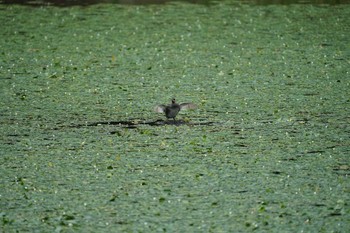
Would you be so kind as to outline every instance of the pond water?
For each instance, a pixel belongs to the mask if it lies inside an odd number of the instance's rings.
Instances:
[[[82,6],[86,6],[96,4],[118,4],[137,5],[160,4],[179,2],[184,2],[198,4],[210,5],[219,3],[218,1],[208,0],[179,0],[175,1],[171,0],[0,0],[0,4],[19,4],[33,6],[46,6],[50,5],[67,7],[68,6],[75,6],[79,5]],[[328,5],[349,4],[350,0],[231,0],[231,3],[237,3],[256,4],[260,5],[283,4],[281,5],[290,4],[326,4]]]
[[[229,1],[222,1],[211,5],[180,2],[162,5],[139,5],[97,4],[86,7],[34,7],[19,5],[0,5],[2,28],[0,32],[0,133],[0,182],[1,232],[251,232],[346,232],[350,227],[350,117],[349,72],[350,50],[349,5],[278,4],[270,5],[252,5]],[[194,102],[199,108],[180,112],[175,123],[153,111],[155,105],[169,103],[173,96],[180,102]]]

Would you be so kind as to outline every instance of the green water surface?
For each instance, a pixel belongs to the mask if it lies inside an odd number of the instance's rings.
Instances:
[[[348,232],[350,228],[350,74],[350,5],[279,5],[257,6],[221,1],[208,6],[183,3],[140,6],[102,5],[62,8],[50,7],[0,6],[0,162],[0,232],[321,232]],[[165,116],[151,111],[155,105],[169,102],[173,96],[180,102],[192,102],[198,105],[197,110],[180,112],[177,123],[165,122]]]

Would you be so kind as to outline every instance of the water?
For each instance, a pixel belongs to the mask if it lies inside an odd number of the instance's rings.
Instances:
[[[68,7],[77,5],[86,6],[96,4],[116,4],[137,5],[160,4],[170,3],[175,1],[167,0],[91,0],[87,1],[81,0],[67,0],[63,1],[59,0],[25,0],[1,0],[0,4],[19,4],[35,6],[46,6],[51,5]],[[230,1],[236,3],[241,3],[263,5],[268,5],[275,4],[279,5],[298,4],[327,4],[334,5],[345,4],[349,4],[350,2],[349,0],[240,0]],[[185,2],[197,4],[209,5],[218,3],[218,1],[206,0],[181,0],[175,2]]]
[[[182,3],[140,6],[102,4],[85,7],[32,7],[16,5],[0,5],[2,28],[0,32],[0,133],[0,180],[1,232],[37,231],[42,232],[66,231],[83,232],[197,232],[247,232],[255,230],[262,232],[345,232],[349,227],[349,164],[350,142],[349,93],[349,6],[279,5],[256,5],[221,3],[210,5]],[[179,124],[167,124],[163,115],[152,112],[155,105],[168,102],[173,96],[180,102],[193,102],[199,106],[195,111],[181,111],[177,117]]]

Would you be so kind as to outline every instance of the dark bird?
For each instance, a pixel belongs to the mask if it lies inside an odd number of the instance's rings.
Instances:
[[[191,109],[195,109],[197,106],[195,104],[191,103],[182,103],[180,104],[176,103],[175,97],[174,99],[173,97],[171,104],[167,105],[159,105],[154,108],[154,111],[160,113],[165,113],[165,116],[168,118],[172,118],[174,121],[175,123],[175,118],[179,112],[180,110]]]

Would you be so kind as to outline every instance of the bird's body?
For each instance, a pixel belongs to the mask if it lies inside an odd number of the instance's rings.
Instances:
[[[195,104],[191,103],[182,103],[180,104],[176,103],[175,98],[173,98],[172,101],[172,103],[168,105],[160,105],[156,106],[154,110],[157,112],[161,113],[165,113],[165,116],[168,118],[172,118],[175,122],[175,117],[176,117],[180,110],[189,109],[195,109],[197,106]]]

